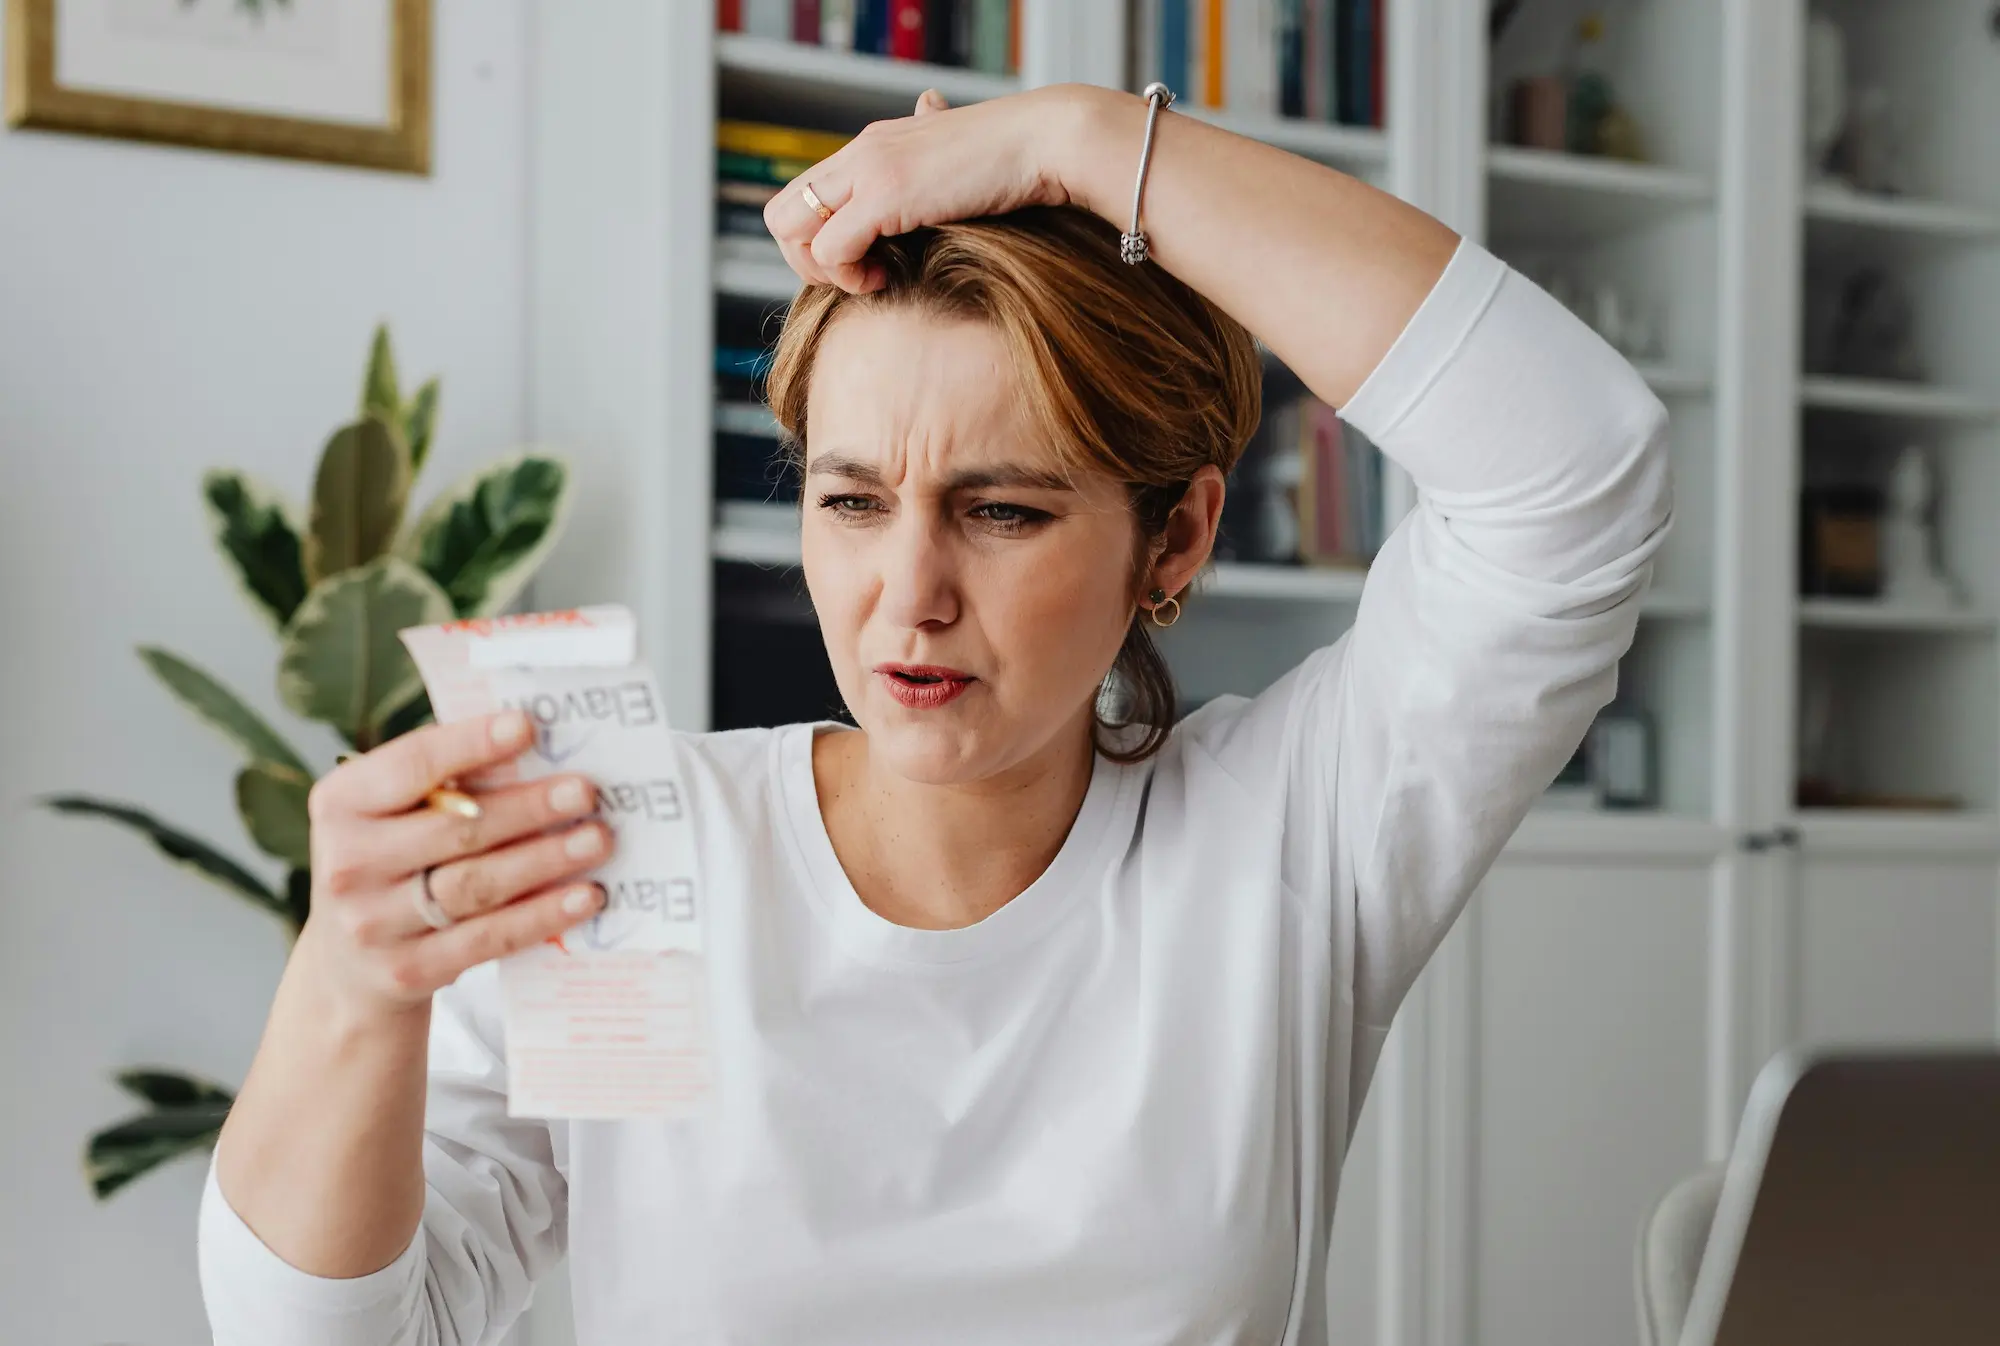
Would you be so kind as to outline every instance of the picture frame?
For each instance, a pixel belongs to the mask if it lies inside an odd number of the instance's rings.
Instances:
[[[5,116],[8,125],[419,174],[430,172],[432,141],[432,0],[6,0]]]

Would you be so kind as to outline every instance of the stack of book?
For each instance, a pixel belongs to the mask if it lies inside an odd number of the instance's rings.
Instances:
[[[1270,117],[1285,117],[1358,126],[1383,125],[1385,0],[1133,0],[1132,53],[1134,87],[1159,79],[1186,101],[1199,106]]]
[[[1019,63],[1020,0],[718,0],[718,30],[831,48],[1002,74],[1015,72]]]
[[[1289,495],[1295,526],[1295,556],[1286,556],[1280,543],[1271,560],[1295,560],[1314,565],[1358,566],[1368,564],[1382,543],[1384,534],[1382,454],[1339,418],[1334,408],[1308,395],[1275,405],[1267,411],[1261,433],[1268,458],[1264,489]]]
[[[762,216],[764,205],[787,183],[814,164],[841,149],[851,137],[833,133],[751,122],[724,120],[717,124],[717,229],[719,234],[769,238]]]

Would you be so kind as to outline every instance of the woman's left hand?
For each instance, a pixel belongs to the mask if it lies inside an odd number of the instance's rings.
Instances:
[[[791,267],[808,283],[830,283],[859,294],[882,286],[881,266],[866,257],[876,239],[938,224],[1002,213],[1027,206],[1064,204],[1068,198],[1044,149],[1060,143],[1074,91],[1052,86],[952,110],[934,89],[921,96],[912,117],[871,123],[847,145],[794,180],[766,205],[763,218]],[[832,214],[824,219],[806,202],[806,184]]]

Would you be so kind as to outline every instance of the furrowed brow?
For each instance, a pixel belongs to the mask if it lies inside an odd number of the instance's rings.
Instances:
[[[954,491],[1006,488],[1059,491],[1072,491],[1076,488],[1069,477],[1059,472],[1013,464],[1001,464],[988,468],[975,469],[953,475],[949,480],[949,488]]]
[[[884,485],[880,470],[866,461],[826,453],[809,461],[807,473],[808,477],[835,476],[866,485],[878,487]]]

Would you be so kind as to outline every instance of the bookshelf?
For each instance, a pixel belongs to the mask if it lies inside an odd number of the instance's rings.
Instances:
[[[1536,811],[1405,1008],[1346,1164],[1330,1299],[1337,1340],[1593,1342],[1630,1335],[1630,1232],[1665,1185],[1726,1147],[1752,1073],[1772,1050],[1859,1024],[1873,1035],[1990,1041],[1999,1022],[1994,951],[2000,941],[2000,630],[2000,159],[2000,51],[1986,0],[1527,0],[1496,41],[1482,0],[1387,0],[1380,126],[1186,101],[1179,110],[1352,172],[1431,209],[1612,330],[1670,411],[1678,513],[1620,677],[1620,704],[1652,725],[1658,802],[1648,810]],[[802,587],[792,506],[713,496],[716,438],[768,446],[769,418],[713,389],[717,336],[764,330],[797,288],[769,241],[714,237],[714,120],[745,117],[838,131],[899,114],[929,85],[960,103],[1068,79],[1135,88],[1147,0],[1022,0],[1017,76],[930,66],[712,30],[712,6],[632,6],[615,22],[545,6],[540,63],[536,418],[552,442],[613,445],[618,500],[579,505],[591,555],[556,559],[550,597],[584,602],[625,595],[652,633],[675,722],[705,728],[732,714],[824,713],[744,695],[734,659],[799,670],[822,658]],[[1801,592],[1801,492],[1833,480],[1879,481],[1886,455],[1912,441],[1934,457],[1939,558],[1967,601],[1944,612]],[[1351,623],[1363,578],[1359,570],[1224,561],[1206,575],[1163,645],[1190,700],[1260,690]],[[1807,17],[1816,8],[1846,31],[1853,84],[1888,89],[1908,133],[1901,192],[1886,196],[1808,177],[1802,163]],[[1607,24],[1596,61],[1644,137],[1644,163],[1511,143],[1509,91],[1563,66],[1579,19],[1599,8]],[[1879,266],[1901,287],[1921,379],[1827,366],[1811,358],[1819,278]],[[1830,765],[1853,807],[1802,806],[1800,775]],[[1390,472],[1379,485],[1386,520],[1410,505],[1409,484]]]

